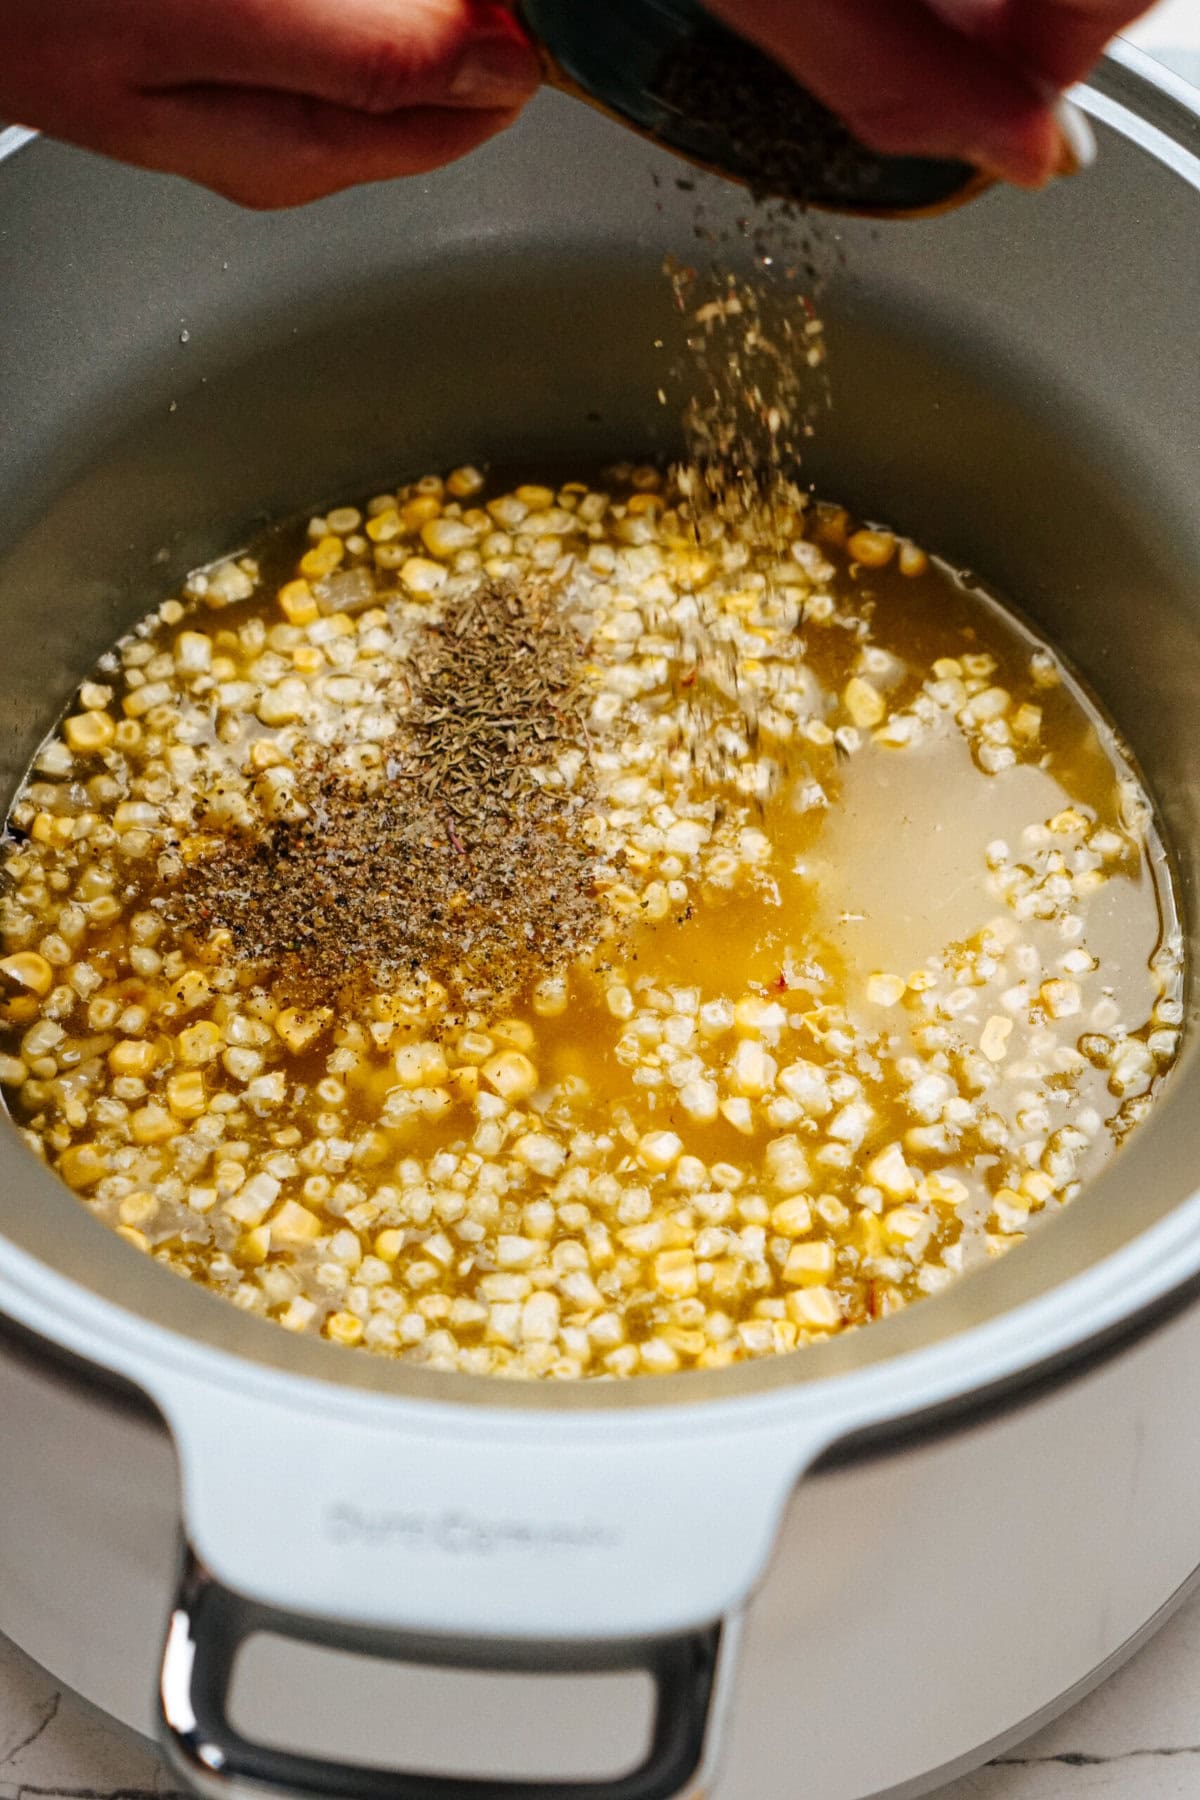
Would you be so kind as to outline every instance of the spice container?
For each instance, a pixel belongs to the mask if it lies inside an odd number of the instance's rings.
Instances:
[[[957,207],[992,186],[991,176],[958,159],[878,154],[860,142],[835,115],[764,52],[718,21],[694,0],[511,0],[515,11],[542,51],[548,83],[585,101],[698,166],[748,186],[757,198],[772,198],[839,213],[882,218],[918,218]],[[1096,145],[1085,116],[1065,98],[1050,95],[1064,145],[1062,175],[1090,165]]]
[[[756,193],[839,212],[891,217],[918,216],[962,203],[990,185],[990,179],[966,163],[945,159],[880,155],[864,147],[830,111],[765,54],[690,0],[516,0],[517,14],[543,51],[550,83],[582,98],[699,166],[745,184]]]

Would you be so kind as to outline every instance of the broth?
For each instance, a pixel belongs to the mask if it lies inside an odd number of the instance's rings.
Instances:
[[[881,1317],[1022,1241],[1035,1214],[1069,1200],[1147,1110],[1178,1048],[1182,953],[1166,861],[1137,772],[1101,714],[1051,651],[984,589],[905,541],[794,494],[739,513],[699,508],[694,477],[625,466],[599,486],[491,488],[471,469],[422,481],[291,529],[191,580],[108,655],[39,755],[9,817],[1,1074],[24,1134],[95,1214],[141,1252],[283,1326],[450,1369],[562,1377],[668,1372],[790,1350]]]

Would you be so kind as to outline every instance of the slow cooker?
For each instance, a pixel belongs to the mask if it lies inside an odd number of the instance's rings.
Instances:
[[[1200,1564],[1200,1315],[1200,1067],[1193,996],[1181,1058],[1153,1115],[1083,1196],[1021,1248],[907,1312],[803,1353],[705,1374],[554,1386],[446,1375],[287,1335],[176,1279],[96,1224],[5,1124],[0,1134],[0,1628],[73,1688],[166,1746],[181,1776],[204,1794],[283,1793],[439,1800],[744,1800],[918,1795],[997,1751],[1099,1680],[1187,1591]],[[578,467],[672,451],[687,376],[662,260],[693,245],[697,214],[749,266],[737,189],[675,184],[680,167],[564,97],[548,94],[488,150],[427,180],[357,191],[271,218],[15,131],[0,136],[0,743],[6,799],[79,676],[140,611],[264,519],[455,461]],[[1102,697],[1142,764],[1173,848],[1188,939],[1195,944],[1200,844],[1200,115],[1192,90],[1121,48],[1079,96],[1102,140],[1096,169],[1037,198],[1001,190],[942,220],[890,225],[826,221],[814,230],[834,397],[811,438],[803,479],[990,577],[1053,639]]]

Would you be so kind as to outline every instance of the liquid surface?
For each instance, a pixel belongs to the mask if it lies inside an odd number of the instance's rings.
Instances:
[[[1,1077],[31,1146],[134,1248],[285,1327],[450,1369],[563,1377],[668,1372],[790,1350],[881,1317],[1022,1240],[1037,1212],[1069,1200],[1146,1111],[1177,1049],[1182,956],[1165,864],[1144,790],[1103,720],[1051,654],[995,602],[911,545],[794,496],[754,512],[701,506],[695,480],[624,467],[605,484],[492,491],[469,469],[338,510],[196,577],[107,656],[39,757],[9,819]]]

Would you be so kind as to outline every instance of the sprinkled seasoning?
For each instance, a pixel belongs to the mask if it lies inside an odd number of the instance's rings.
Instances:
[[[552,974],[600,937],[602,920],[594,888],[593,855],[577,831],[588,788],[584,764],[573,787],[547,781],[547,758],[585,743],[578,679],[581,645],[548,594],[487,584],[449,604],[440,620],[418,632],[404,676],[392,686],[397,728],[366,758],[344,743],[303,745],[283,813],[262,831],[232,831],[187,870],[164,904],[167,918],[202,939],[227,931],[235,960],[274,982],[281,994],[309,1005],[400,979],[438,979],[469,1003],[509,1001],[535,971]]]

